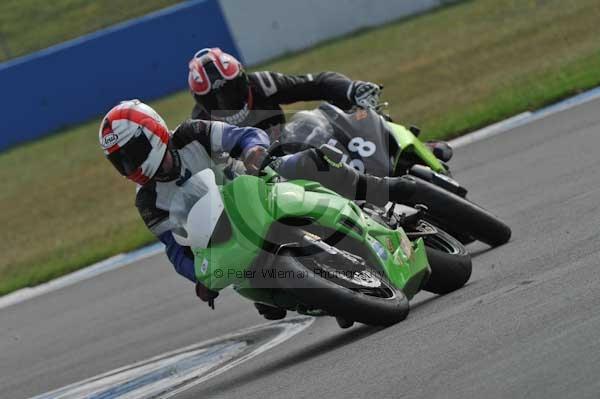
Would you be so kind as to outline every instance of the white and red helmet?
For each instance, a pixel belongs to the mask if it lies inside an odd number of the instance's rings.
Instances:
[[[228,118],[242,112],[246,115],[251,107],[252,94],[249,87],[248,78],[241,63],[233,56],[224,52],[218,48],[206,48],[197,52],[189,63],[189,69],[188,82],[190,90],[200,108],[219,119],[228,120]],[[236,119],[243,119],[241,114]]]
[[[141,185],[146,184],[157,172],[163,160],[171,134],[165,122],[155,110],[138,100],[124,101],[111,109],[103,119],[100,126],[99,135],[100,144],[104,151],[105,155],[121,174],[131,180]]]

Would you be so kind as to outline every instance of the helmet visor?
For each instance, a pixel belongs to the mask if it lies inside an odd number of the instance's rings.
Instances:
[[[246,105],[248,100],[248,83],[245,73],[233,79],[226,82],[217,88],[213,88],[207,95],[197,95],[196,98],[198,102],[208,113],[212,113],[219,117],[225,117],[236,113],[243,109]]]
[[[152,150],[152,145],[144,133],[140,132],[141,133],[130,140],[122,147],[107,156],[109,160],[120,173],[124,176],[128,176],[137,170],[149,156]]]

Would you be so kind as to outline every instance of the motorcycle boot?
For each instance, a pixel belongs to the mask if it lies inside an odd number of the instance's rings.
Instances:
[[[258,313],[268,320],[280,320],[286,318],[287,310],[279,308],[260,303],[254,303],[255,308],[258,310]]]

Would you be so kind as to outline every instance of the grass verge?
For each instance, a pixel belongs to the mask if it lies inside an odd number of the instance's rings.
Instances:
[[[2,0],[0,4],[0,62],[32,52],[100,29],[177,3],[182,0],[152,0],[123,2],[119,0],[54,0],[50,1],[38,0]]]
[[[421,125],[427,138],[449,138],[526,110],[533,109],[580,91],[600,84],[599,0],[519,0],[480,0],[466,2],[415,18],[357,34],[272,63],[262,67],[288,73],[302,73],[336,69],[356,79],[372,80],[385,84],[385,98],[391,102],[391,114],[397,120]],[[3,227],[0,243],[0,294],[45,281],[116,253],[132,249],[150,242],[152,238],[143,225],[133,205],[134,189],[113,171],[97,147],[97,120],[53,136],[0,154],[0,180],[5,182],[0,197],[0,221]],[[172,127],[188,116],[192,103],[190,96],[182,92],[152,103]]]

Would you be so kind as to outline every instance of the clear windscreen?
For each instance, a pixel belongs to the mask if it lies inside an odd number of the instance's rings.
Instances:
[[[326,144],[333,135],[333,128],[326,117],[317,109],[316,110],[299,112],[295,114],[291,121],[284,126],[281,138],[284,148],[298,151],[309,147],[319,148],[322,144]]]
[[[187,237],[187,228],[188,216],[191,210],[196,203],[214,190],[218,191],[218,187],[214,183],[213,177],[213,184],[207,181],[205,173],[201,172],[194,175],[187,180],[174,196],[171,202],[170,209],[170,220],[174,228],[175,233],[183,237]],[[211,210],[207,207],[207,220]]]

